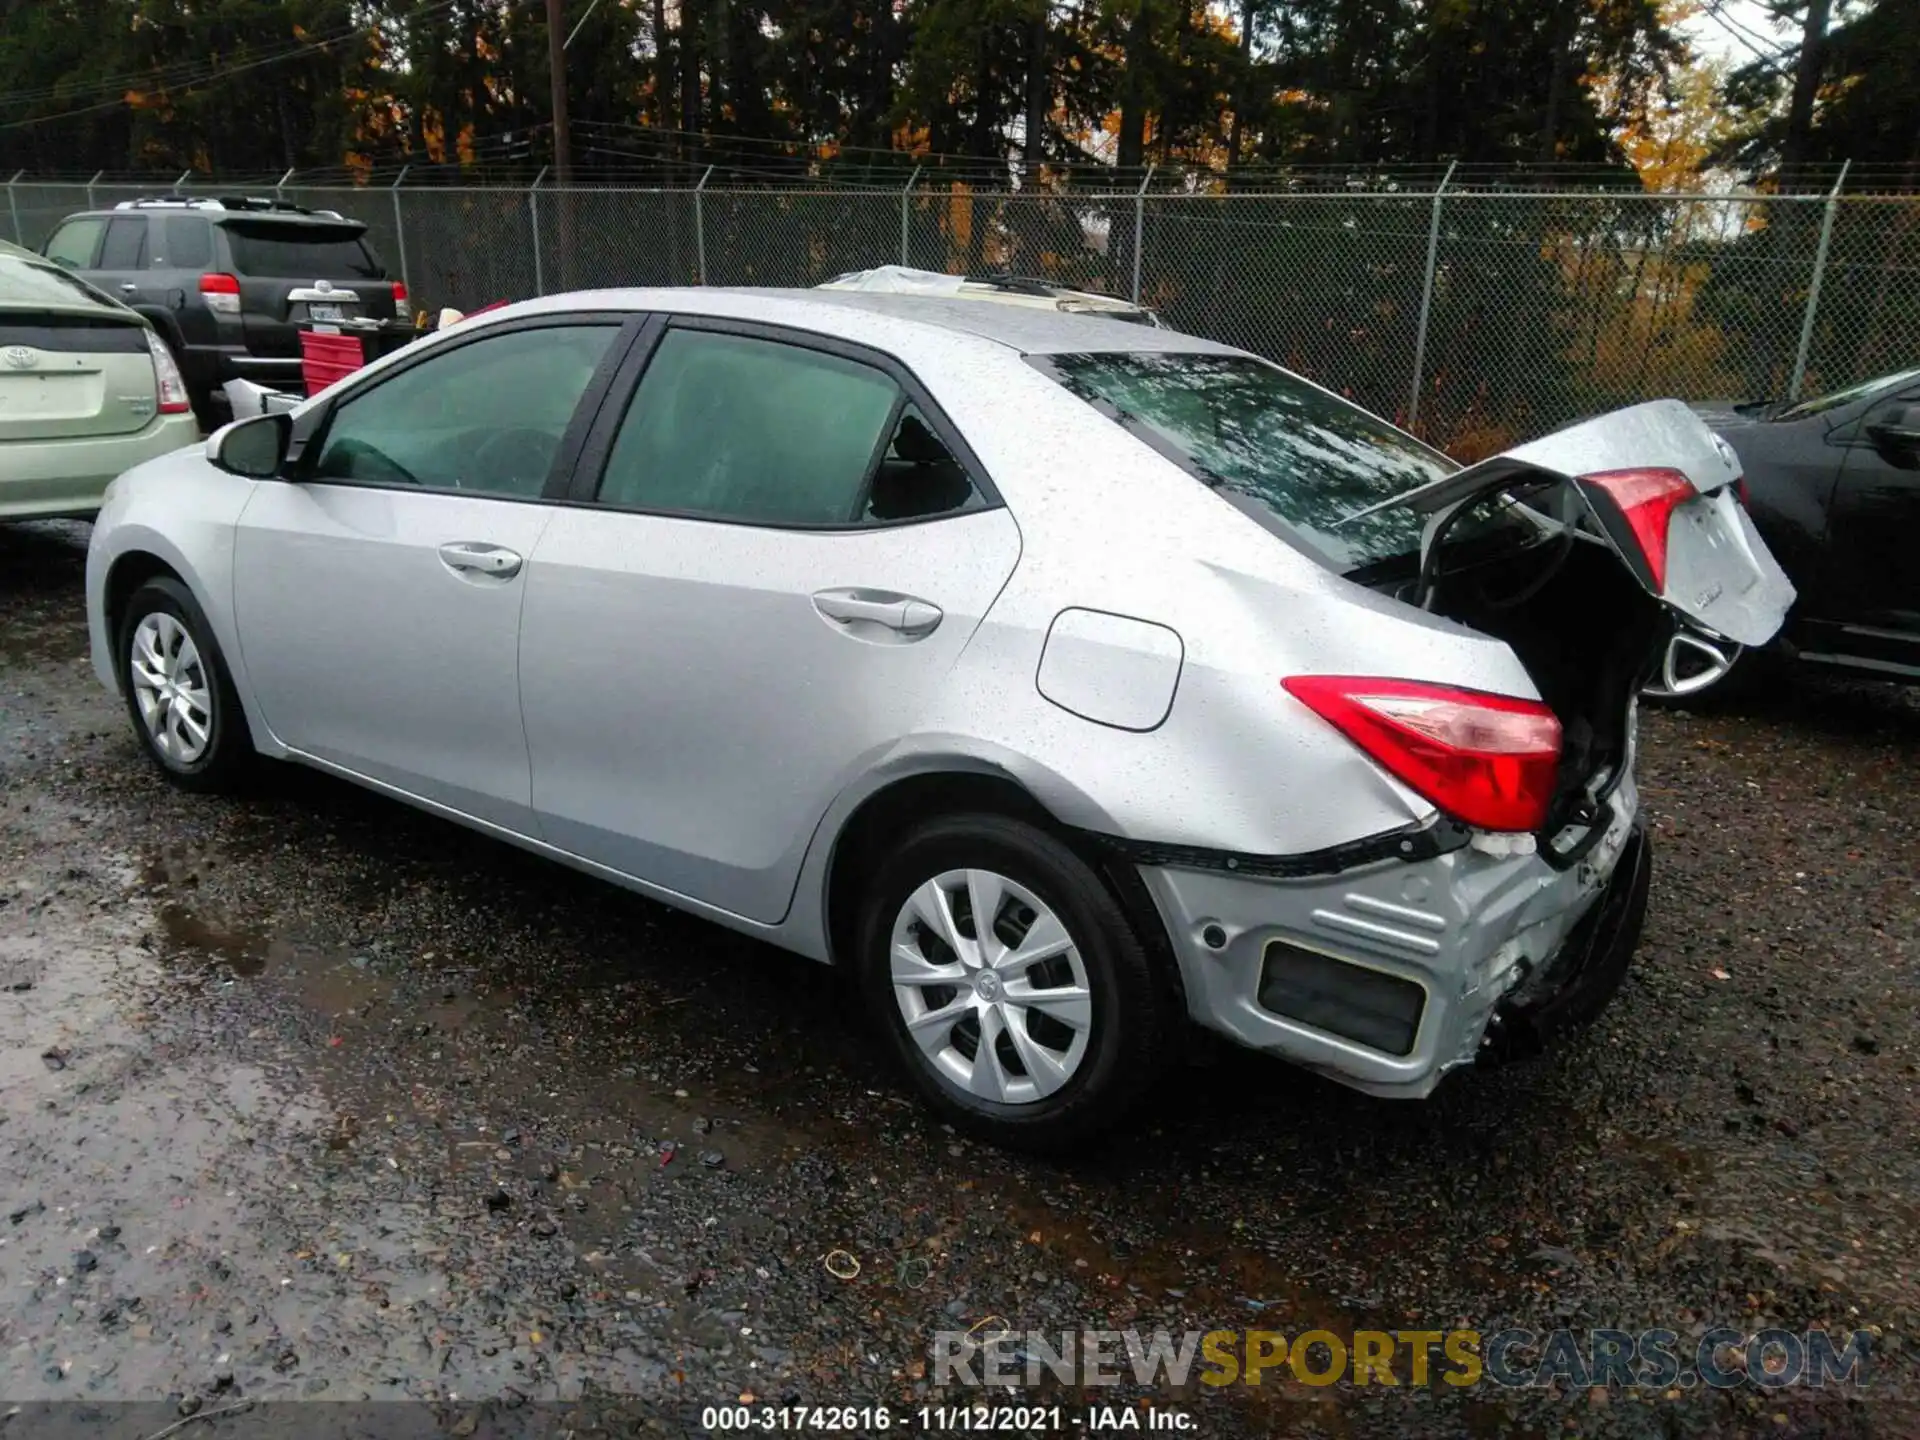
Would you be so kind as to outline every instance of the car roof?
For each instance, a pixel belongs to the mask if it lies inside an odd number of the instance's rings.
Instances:
[[[245,197],[211,198],[183,199],[166,198],[121,202],[115,205],[84,210],[67,215],[63,220],[127,218],[137,216],[197,216],[222,227],[236,222],[292,227],[349,228],[362,233],[369,228],[365,222],[331,210],[314,210]]]
[[[1021,354],[1053,354],[1092,351],[1240,354],[1244,351],[1176,331],[1079,313],[899,294],[790,288],[683,287],[615,290],[551,296],[491,313],[487,320],[507,319],[516,314],[598,308],[651,310],[788,325],[886,349],[902,322],[932,337],[942,332],[1007,347]]]
[[[1230,348],[1174,331],[1093,315],[1029,306],[980,303],[978,299],[907,295],[879,292],[769,289],[734,292],[761,296],[788,304],[799,298],[838,309],[860,311],[978,337],[1030,354],[1065,353],[1090,350],[1118,350],[1166,352],[1225,351]]]

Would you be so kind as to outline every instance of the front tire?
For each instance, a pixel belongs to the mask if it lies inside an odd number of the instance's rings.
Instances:
[[[934,819],[910,833],[878,871],[863,908],[857,964],[862,992],[892,1048],[932,1107],[957,1127],[995,1143],[1026,1150],[1060,1150],[1082,1145],[1120,1122],[1154,1080],[1176,1018],[1171,998],[1118,900],[1089,865],[1059,838],[1031,824],[999,815],[975,814]]]
[[[255,758],[237,695],[209,623],[189,590],[172,576],[158,576],[143,583],[130,598],[121,616],[117,646],[121,686],[136,733],[151,760],[171,783],[190,791],[220,791],[235,787]]]

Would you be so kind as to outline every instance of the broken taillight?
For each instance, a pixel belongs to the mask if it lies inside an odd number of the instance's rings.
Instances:
[[[1382,766],[1445,813],[1468,825],[1494,831],[1532,832],[1544,825],[1555,788],[1562,737],[1560,721],[1543,702],[1422,682],[1364,677],[1315,675],[1286,677],[1282,686]]]
[[[1621,510],[1647,563],[1656,591],[1665,592],[1669,524],[1675,508],[1698,494],[1691,480],[1682,471],[1664,468],[1614,470],[1587,475],[1583,479],[1604,491]]]

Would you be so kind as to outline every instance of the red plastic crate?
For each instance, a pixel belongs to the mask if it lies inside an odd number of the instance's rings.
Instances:
[[[366,364],[364,349],[360,338],[350,335],[318,333],[304,330],[300,332],[303,378],[307,394],[311,396]]]

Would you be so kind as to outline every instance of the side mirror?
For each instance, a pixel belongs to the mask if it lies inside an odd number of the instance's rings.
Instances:
[[[1878,414],[1869,420],[1865,428],[1868,435],[1881,450],[1910,455],[1920,450],[1920,405],[1907,405]]]
[[[292,428],[291,416],[285,413],[270,413],[235,421],[215,432],[206,443],[207,459],[218,468],[234,475],[252,479],[270,479],[278,476],[289,452]]]

